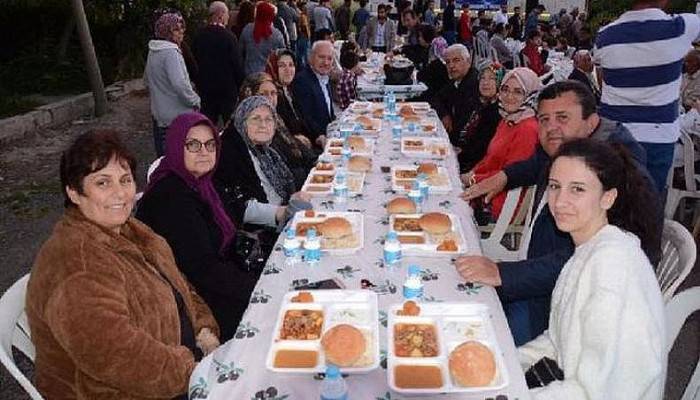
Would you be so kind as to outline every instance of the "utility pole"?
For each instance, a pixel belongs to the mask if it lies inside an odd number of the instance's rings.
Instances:
[[[83,53],[85,58],[85,62],[91,89],[93,94],[95,106],[95,115],[99,116],[103,115],[108,111],[108,107],[104,85],[90,32],[89,27],[82,0],[72,0],[72,4],[78,33]]]

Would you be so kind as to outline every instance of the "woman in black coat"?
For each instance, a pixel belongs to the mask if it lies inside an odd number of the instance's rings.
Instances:
[[[176,118],[169,128],[166,140],[166,154],[158,167],[151,175],[149,184],[138,206],[136,217],[166,239],[173,251],[177,265],[211,309],[221,329],[221,340],[225,341],[233,337],[259,276],[259,271],[247,269],[235,256],[234,244],[236,236],[236,228],[224,209],[223,204],[212,183],[212,174],[216,167],[220,144],[215,128],[205,115],[197,113],[185,113]]]

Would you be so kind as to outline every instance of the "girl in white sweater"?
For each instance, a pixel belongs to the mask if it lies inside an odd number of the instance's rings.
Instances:
[[[531,393],[535,399],[556,399],[657,400],[662,398],[666,367],[665,335],[662,297],[653,269],[646,255],[658,250],[653,248],[662,229],[648,206],[657,201],[628,154],[605,143],[588,139],[563,144],[553,162],[549,177],[548,202],[559,230],[570,233],[576,246],[575,253],[562,270],[553,292],[548,332],[519,348],[520,357],[530,384],[539,377],[546,386],[533,389]],[[561,370],[553,375],[553,380],[542,377],[544,368],[541,360],[546,357],[552,360],[549,370],[556,363]]]

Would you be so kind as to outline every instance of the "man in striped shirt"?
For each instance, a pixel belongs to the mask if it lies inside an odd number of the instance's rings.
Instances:
[[[672,164],[674,145],[680,134],[678,125],[680,88],[683,59],[700,33],[700,19],[694,14],[667,15],[663,10],[670,0],[635,0],[631,9],[599,31],[594,51],[594,60],[602,69],[604,83],[599,114],[611,120],[622,122],[647,151],[647,167],[660,193],[664,192],[668,172]]]

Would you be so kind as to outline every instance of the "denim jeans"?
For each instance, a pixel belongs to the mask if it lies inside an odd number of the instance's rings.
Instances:
[[[646,167],[656,186],[657,191],[661,197],[662,200],[665,200],[667,176],[672,165],[675,147],[675,143],[657,143],[639,142],[646,151]]]
[[[157,122],[154,118],[153,123],[153,131],[154,145],[157,157],[160,157],[164,155],[165,147],[165,138],[167,127],[159,127]]]

